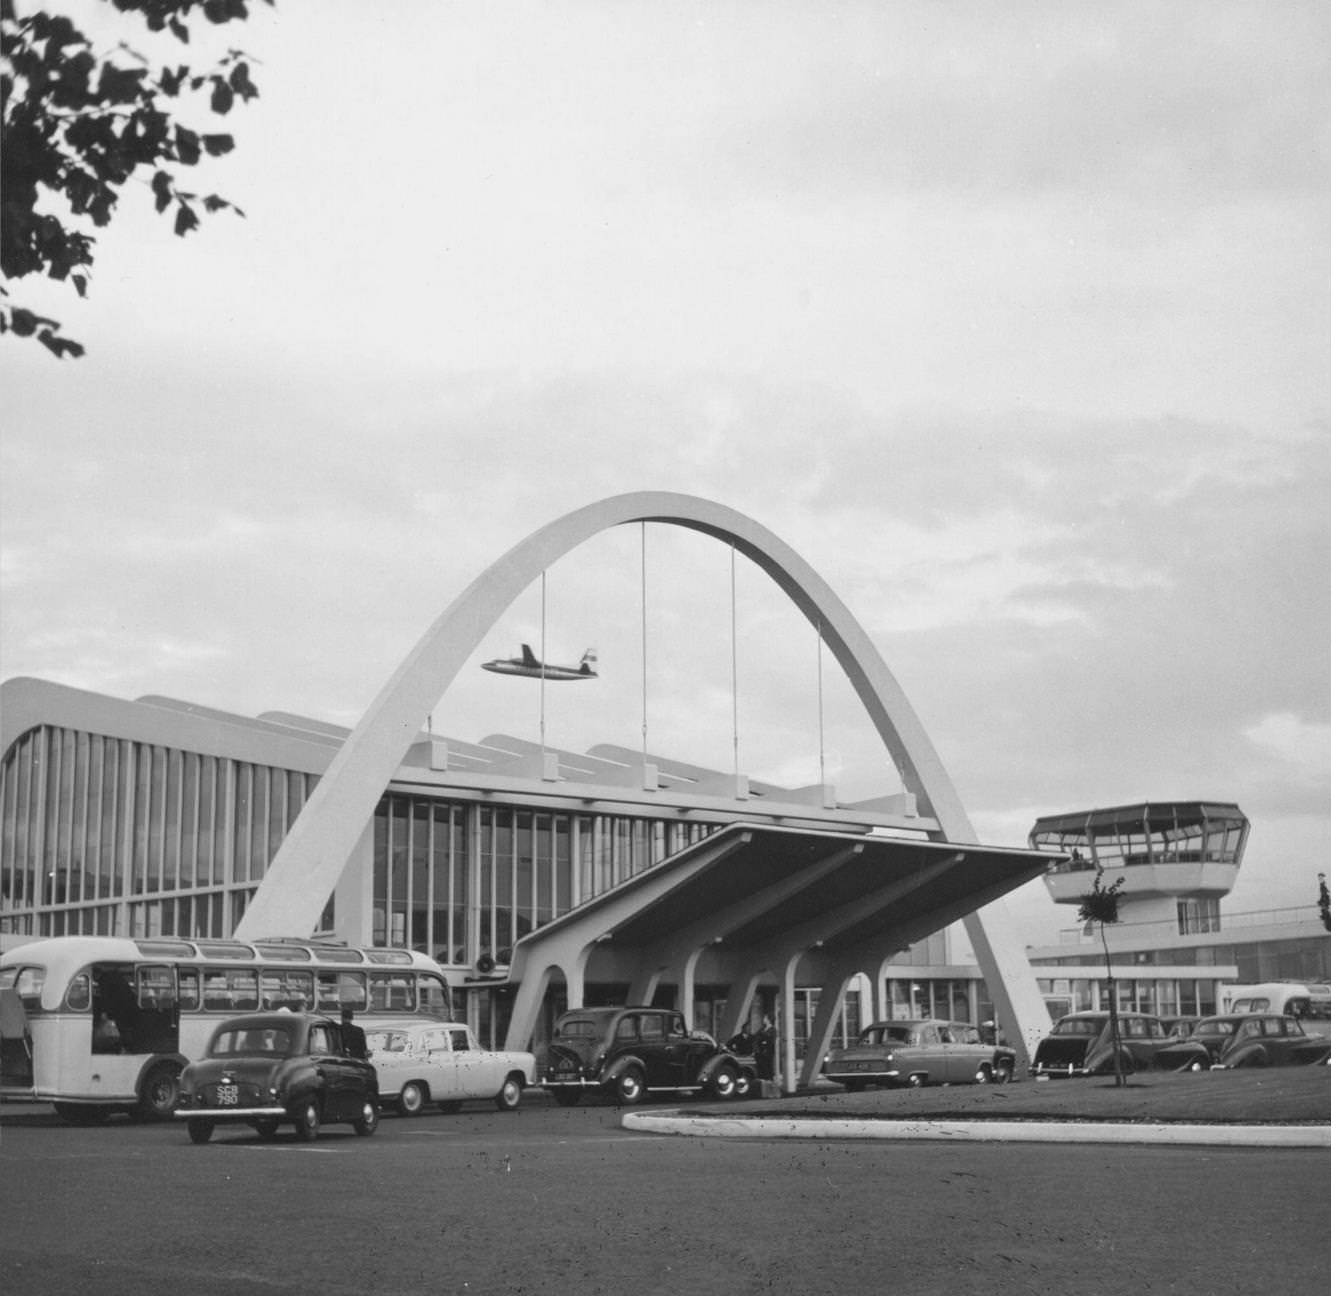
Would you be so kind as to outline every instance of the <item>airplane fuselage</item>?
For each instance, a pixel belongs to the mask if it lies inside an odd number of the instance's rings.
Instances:
[[[482,663],[482,669],[501,674],[560,681],[569,680],[585,680],[599,678],[593,671],[574,668],[557,666],[528,666],[519,661],[501,660]]]

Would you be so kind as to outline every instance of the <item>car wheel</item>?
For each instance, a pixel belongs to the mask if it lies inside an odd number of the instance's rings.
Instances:
[[[561,1089],[551,1091],[557,1104],[563,1107],[572,1107],[578,1104],[582,1095],[580,1090],[574,1089]]]
[[[1009,1062],[1000,1062],[997,1066],[994,1073],[994,1082],[1000,1084],[1006,1084],[1011,1082],[1013,1078],[1013,1065]]]
[[[309,1098],[304,1103],[296,1120],[296,1129],[298,1137],[304,1142],[313,1142],[318,1138],[320,1126],[320,1112],[318,1102],[313,1098]]]
[[[142,1119],[158,1121],[169,1119],[176,1108],[180,1092],[179,1078],[182,1068],[175,1062],[161,1062],[150,1068],[141,1085],[134,1113]]]
[[[521,1101],[523,1087],[521,1079],[516,1075],[510,1075],[505,1080],[495,1097],[495,1105],[499,1111],[511,1111],[517,1109]]]
[[[374,1134],[378,1126],[379,1120],[378,1103],[373,1096],[363,1099],[360,1117],[353,1122],[353,1128],[357,1136],[365,1137]]]
[[[1207,1069],[1207,1065],[1201,1060],[1197,1058],[1192,1058],[1185,1062],[1178,1070],[1182,1072],[1199,1072]]]
[[[613,1095],[621,1105],[637,1105],[642,1099],[645,1092],[645,1080],[642,1072],[636,1067],[630,1067],[618,1076],[613,1085]]]
[[[974,1079],[975,1083],[981,1085],[992,1083],[994,1079],[993,1073],[989,1064],[981,1064],[977,1069]]]
[[[214,1122],[210,1120],[192,1119],[187,1122],[188,1132],[191,1142],[198,1145],[207,1143],[211,1139],[214,1129]]]
[[[741,1066],[736,1078],[734,1097],[738,1100],[748,1099],[753,1095],[755,1082],[753,1074]]]
[[[709,1082],[709,1086],[712,1096],[719,1100],[727,1100],[735,1097],[737,1083],[735,1070],[728,1064],[723,1064],[714,1072]]]
[[[277,1120],[273,1118],[263,1118],[256,1121],[254,1126],[260,1138],[265,1141],[271,1141],[276,1138],[279,1126]]]
[[[907,1086],[913,1088],[922,1088],[926,1083],[926,1076],[922,1073],[916,1072],[909,1075],[907,1079]]]
[[[415,1116],[421,1114],[426,1101],[426,1094],[421,1084],[414,1082],[407,1082],[402,1088],[397,1101],[397,1105],[401,1114],[405,1116]]]

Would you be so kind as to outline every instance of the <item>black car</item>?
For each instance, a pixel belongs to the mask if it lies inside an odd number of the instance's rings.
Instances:
[[[247,1123],[266,1139],[274,1138],[281,1122],[293,1123],[300,1139],[314,1141],[323,1123],[351,1123],[357,1135],[372,1135],[378,1124],[378,1082],[373,1064],[350,1053],[339,1023],[323,1015],[282,1011],[244,1015],[226,1020],[213,1033],[204,1058],[188,1065],[180,1076],[180,1096],[175,1116],[186,1121],[192,1142],[207,1143],[218,1123]]]
[[[1200,1020],[1187,1042],[1203,1046],[1210,1056],[1210,1065],[1219,1068],[1309,1065],[1325,1061],[1331,1053],[1331,1038],[1307,1034],[1298,1019],[1278,1014],[1247,1013],[1217,1016]],[[1164,1057],[1173,1051],[1165,1050]]]
[[[1194,1070],[1208,1067],[1210,1062],[1206,1049],[1200,1044],[1171,1035],[1164,1022],[1156,1016],[1134,1012],[1118,1013],[1119,1052],[1117,1064],[1110,1015],[1107,1011],[1073,1013],[1060,1018],[1052,1027],[1049,1035],[1038,1044],[1032,1068],[1032,1075],[1058,1077],[1115,1074],[1119,1063],[1125,1073],[1155,1069]]]
[[[573,1106],[587,1090],[604,1092],[625,1105],[637,1104],[650,1092],[703,1093],[721,1099],[745,1096],[755,1085],[751,1061],[721,1048],[709,1034],[689,1031],[682,1014],[674,1010],[642,1006],[572,1009],[557,1020],[551,1041],[541,1054],[538,1080],[562,1106]]]

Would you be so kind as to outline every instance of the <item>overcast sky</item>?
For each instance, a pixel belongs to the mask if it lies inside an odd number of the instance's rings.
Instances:
[[[813,565],[864,624],[921,716],[983,840],[1020,845],[1038,815],[1143,800],[1235,800],[1254,822],[1247,862],[1229,910],[1316,905],[1316,873],[1331,866],[1331,378],[1331,7],[1308,3],[475,3],[284,0],[214,38],[252,53],[261,97],[230,119],[238,150],[197,177],[242,207],[177,240],[142,186],[101,234],[90,300],[23,282],[15,298],[55,314],[89,354],[63,362],[4,337],[1,669],[125,697],[159,693],[247,714],[288,710],[351,725],[441,609],[506,548],[570,509],[628,490],[680,490],[734,507],[775,532]],[[600,649],[601,681],[546,689],[545,736],[553,746],[643,745],[671,756],[718,767],[742,769],[793,785],[828,777],[847,796],[896,790],[896,775],[812,631],[743,559],[734,574],[738,693],[732,691],[730,556],[716,542],[660,525],[606,533],[549,570],[543,633],[552,660]],[[538,737],[537,688],[474,668],[543,635],[537,585],[500,622],[434,713],[435,730],[472,741],[498,731]],[[1027,941],[1073,925],[1035,882],[1011,901]],[[68,8],[145,48],[134,23],[88,0]]]

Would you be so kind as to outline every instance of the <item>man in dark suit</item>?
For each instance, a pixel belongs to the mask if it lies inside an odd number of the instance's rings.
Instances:
[[[341,1010],[341,1031],[345,1050],[350,1056],[364,1060],[368,1058],[368,1051],[365,1033],[353,1020],[353,1010],[345,1005]]]

